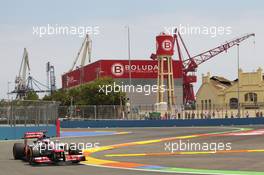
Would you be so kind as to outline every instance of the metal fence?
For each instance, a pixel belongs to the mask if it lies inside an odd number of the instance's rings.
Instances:
[[[37,126],[42,125],[55,124],[56,119],[58,116],[58,108],[59,104],[55,102],[39,101],[30,101],[21,100],[17,101],[2,101],[0,104],[0,124],[3,125],[13,126],[20,125],[33,125]]]
[[[60,118],[71,119],[121,119],[125,117],[125,112],[123,107],[122,106],[114,105],[96,105],[98,106],[92,105],[86,105],[84,106],[60,106],[58,110],[58,115]]]
[[[84,106],[60,106],[58,109],[58,115],[60,118],[78,120],[104,120],[108,119],[123,120],[129,119],[131,120],[135,119],[139,120],[154,119],[150,117],[155,113],[159,113],[156,109],[155,105],[135,105],[128,108],[128,107],[116,105],[86,105]],[[264,111],[264,104],[259,103],[255,104],[240,104],[239,108],[236,106],[231,106],[228,104],[213,104],[207,108],[197,105],[191,106],[175,106],[171,113],[167,112],[162,112],[160,117],[157,118],[162,119],[203,119],[226,118],[236,118],[259,117],[263,117]]]
[[[194,118],[206,119],[211,118],[246,118],[259,117],[263,117],[264,111],[264,103],[242,103],[240,104],[212,104],[207,106],[199,105],[197,104],[194,109],[184,110],[183,116],[184,119]]]

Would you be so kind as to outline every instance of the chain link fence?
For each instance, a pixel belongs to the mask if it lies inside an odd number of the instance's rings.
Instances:
[[[240,104],[238,108],[238,106],[231,106],[228,104],[213,104],[206,108],[202,106],[197,105],[191,106],[175,106],[171,112],[165,112],[161,113],[157,111],[155,105],[136,105],[129,107],[125,106],[113,105],[94,105],[72,106],[60,106],[58,109],[58,117],[68,120],[105,120],[109,119],[120,120],[131,120],[166,119],[205,119],[228,118],[242,118],[263,117],[264,111],[264,103],[256,103],[254,104]]]
[[[31,101],[20,100],[16,101],[2,101],[0,104],[0,124],[3,125],[10,126],[23,125],[25,126],[29,125],[33,125],[37,126],[42,125],[55,124],[56,119],[58,116],[58,108],[59,104],[57,102],[39,101]]]
[[[59,111],[58,114],[60,118],[69,119],[83,119],[90,120],[95,119],[95,120],[99,119],[103,120],[104,119],[123,119],[125,116],[125,112],[123,107],[122,106],[114,105],[87,105],[83,106],[60,106],[58,110]]]
[[[120,120],[138,120],[161,119],[205,119],[228,118],[240,118],[263,117],[264,111],[264,103],[241,104],[236,106],[227,104],[213,104],[209,106],[193,105],[195,106],[175,106],[171,113],[167,112],[160,113],[156,109],[155,105],[135,105],[131,106],[119,105],[94,105],[72,106],[59,106],[59,103],[55,102],[39,101],[6,101],[0,103],[0,124],[8,126],[25,125],[36,125],[36,126],[48,124],[55,124],[56,119],[57,117],[68,120],[105,120],[109,119]]]

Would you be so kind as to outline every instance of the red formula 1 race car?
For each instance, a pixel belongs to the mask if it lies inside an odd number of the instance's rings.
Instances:
[[[42,164],[40,163],[55,164],[61,162],[65,162],[78,163],[85,160],[85,157],[80,150],[76,149],[71,149],[71,146],[67,147],[66,144],[63,144],[58,141],[51,141],[47,136],[46,138],[45,132],[26,132],[24,135],[24,143],[15,143],[13,147],[13,153],[14,159],[19,159],[28,161],[31,164]],[[35,139],[32,144],[28,144],[30,139]]]

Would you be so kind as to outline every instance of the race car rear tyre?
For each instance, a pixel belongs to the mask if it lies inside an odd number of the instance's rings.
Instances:
[[[79,150],[69,150],[69,154],[72,155],[79,155],[79,153],[80,155]]]
[[[81,155],[82,153],[82,151],[78,149],[74,150],[69,149],[69,154],[72,155]]]
[[[15,143],[13,147],[13,155],[14,159],[23,159],[25,156],[25,151],[24,153],[25,145],[22,143]]]
[[[82,151],[72,144],[71,144],[68,150],[69,155],[82,155]]]

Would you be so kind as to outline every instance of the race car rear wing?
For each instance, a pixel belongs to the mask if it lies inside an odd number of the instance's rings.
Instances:
[[[24,133],[24,139],[30,139],[39,138],[43,137],[44,133],[45,132],[28,132]]]

